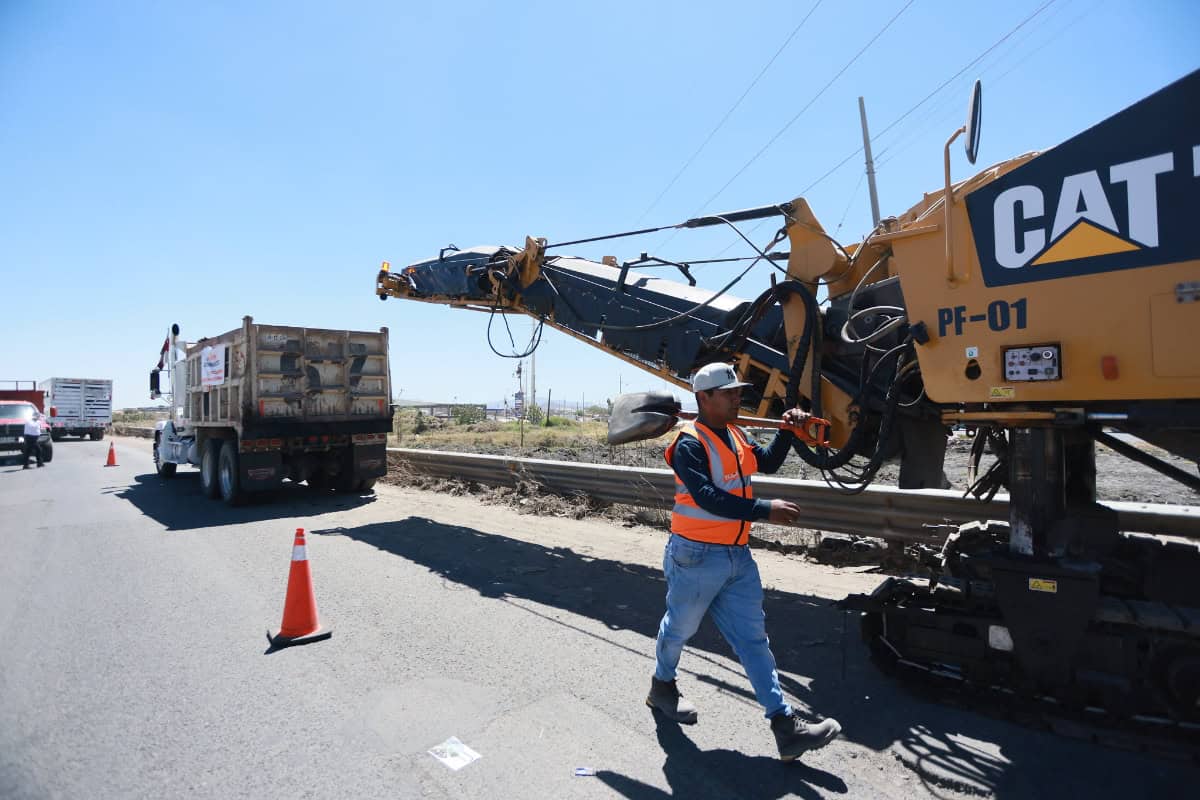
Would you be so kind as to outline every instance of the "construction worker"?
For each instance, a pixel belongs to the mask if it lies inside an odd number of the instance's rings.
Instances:
[[[808,750],[823,747],[839,735],[841,724],[831,718],[812,725],[798,718],[784,698],[766,632],[761,578],[748,544],[752,520],[787,523],[797,520],[800,508],[788,501],[754,499],[750,481],[753,472],[774,473],[781,466],[795,435],[783,428],[767,448],[755,444],[743,430],[732,424],[739,414],[743,383],[729,364],[714,363],[701,368],[691,380],[699,411],[698,420],[684,425],[666,451],[666,460],[675,472],[676,490],[670,535],[663,558],[667,584],[666,611],[661,621],[656,644],[656,666],[646,704],[677,723],[694,724],[699,719],[695,705],[681,696],[675,681],[681,651],[708,612],[737,655],[768,718],[782,759],[789,762]],[[784,422],[800,426],[808,415],[796,408],[784,413]]]
[[[36,463],[39,468],[43,466],[43,450],[39,442],[42,433],[40,412],[34,410],[24,424],[24,446],[22,462],[23,469],[28,469],[31,454],[36,453]]]

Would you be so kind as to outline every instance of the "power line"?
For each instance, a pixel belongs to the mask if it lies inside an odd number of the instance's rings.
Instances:
[[[725,113],[721,119],[654,200],[645,210],[634,224],[639,224],[658,204],[709,143],[747,96],[820,5],[822,0],[817,1],[796,27],[791,32],[775,53],[746,88],[738,99]]]
[[[1086,6],[1082,12],[1057,29],[1043,41],[1018,59],[1012,66],[991,80],[989,85],[994,86],[998,84],[1007,76],[1052,42],[1058,42],[1063,33],[1093,12],[1096,6]],[[877,163],[877,167],[887,163],[914,144],[920,138],[907,141],[899,139],[883,149],[881,153],[890,150],[890,154]],[[944,112],[938,115],[937,119],[944,120],[949,116],[949,112]],[[988,69],[997,68],[1000,64],[1000,60],[991,65]]]
[[[1051,6],[1055,4],[1058,0],[1048,0],[1040,6],[1001,37],[960,69],[953,75],[940,84],[923,98],[874,135],[870,137],[871,142],[874,143],[898,125],[915,111],[944,89],[973,66],[978,63],[1022,28]],[[799,196],[803,196],[840,169],[848,162],[864,151],[861,145],[820,176],[799,191]],[[877,167],[880,163],[879,158],[890,146],[881,149],[877,156]],[[715,255],[720,256],[736,243],[735,241]],[[732,179],[719,191],[723,191],[734,180]],[[897,17],[907,9],[907,5],[897,13]],[[778,137],[778,133],[768,144],[767,147]],[[886,25],[875,38],[877,38],[887,27]],[[746,167],[743,167],[738,173],[739,176]],[[888,23],[889,27],[896,17],[895,17]],[[790,126],[795,120],[795,118],[787,124]],[[764,151],[761,151],[754,157],[756,158]],[[873,39],[866,45],[868,46],[875,40]],[[751,232],[759,226],[755,226]],[[706,202],[711,202],[711,198]],[[861,49],[858,55],[861,55]],[[749,167],[749,163],[745,166]]]
[[[795,115],[748,161],[715,193],[701,205],[700,209],[706,208],[714,200],[777,141],[825,92],[849,67],[853,65],[874,42],[913,4],[914,0],[910,0],[852,57],[809,101],[796,115]],[[656,249],[664,248],[678,233],[677,229],[659,243]],[[697,211],[691,216],[696,216],[701,212]]]
[[[1058,0],[1048,0],[993,44],[932,91],[875,136],[871,137],[872,142],[885,134],[934,96],[997,48],[1023,27]],[[878,155],[882,156],[887,148],[883,148]]]
[[[716,192],[701,205],[701,210],[707,207],[718,197],[781,137],[867,50],[872,45],[884,34],[907,9],[913,4],[914,0],[910,0],[827,82],[791,119]],[[697,211],[692,217],[701,212]]]
[[[850,201],[847,204],[842,216],[834,230],[833,235],[837,235],[844,223],[854,202],[857,198],[859,190],[864,182],[866,176],[865,171],[860,177],[851,195]]]
[[[991,45],[894,120],[870,138],[873,144],[906,119],[910,115],[1014,35],[1058,0],[1047,0]],[[882,35],[911,4],[910,0],[854,57],[830,82],[757,153],[702,206],[701,210],[717,197],[779,138],[820,95]],[[844,166],[864,150],[860,145],[836,164],[801,190],[798,195],[802,197]],[[677,233],[676,229],[657,248],[663,248]],[[714,255],[720,257],[737,242],[733,242]],[[762,225],[761,221],[749,230],[752,232]],[[885,147],[879,155],[889,149]],[[877,160],[877,167],[882,163]]]

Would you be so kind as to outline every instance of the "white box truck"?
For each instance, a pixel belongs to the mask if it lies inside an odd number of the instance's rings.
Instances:
[[[179,339],[179,325],[173,325],[150,381],[152,399],[167,396],[172,410],[169,420],[157,424],[153,452],[158,475],[172,478],[178,465],[199,466],[203,494],[237,506],[247,493],[274,489],[284,480],[307,483],[311,488],[366,493],[387,471],[386,438],[392,427],[387,327],[374,331],[334,330],[254,323],[248,315],[239,328],[191,343]],[[161,373],[165,369],[168,386],[162,386]]]
[[[49,417],[52,439],[57,442],[65,436],[89,436],[94,440],[100,440],[112,423],[112,381],[108,379],[53,377],[40,382],[38,388],[44,392],[46,409]]]

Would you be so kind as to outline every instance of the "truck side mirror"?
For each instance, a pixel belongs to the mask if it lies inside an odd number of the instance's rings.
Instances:
[[[974,84],[969,104],[968,113],[965,129],[966,139],[964,144],[967,159],[971,165],[976,163],[980,141],[981,125],[981,82],[977,79]]]
[[[57,410],[56,406],[51,406],[50,409],[50,413],[49,411],[51,417],[57,417]]]
[[[160,385],[159,379],[160,375],[159,370],[152,370],[149,376],[149,380],[151,399],[156,399],[161,396]]]

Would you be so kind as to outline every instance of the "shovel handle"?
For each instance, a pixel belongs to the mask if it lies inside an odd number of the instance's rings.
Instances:
[[[763,418],[746,416],[740,416],[734,421],[739,424],[757,427],[767,427],[790,431],[805,443],[811,446],[829,447],[829,435],[831,424],[826,418],[809,417],[799,426],[789,425],[778,419]],[[698,415],[690,412],[678,412],[677,416],[684,419],[696,419]]]
[[[786,425],[779,422],[779,428],[790,430],[802,441],[810,446],[827,447],[829,443],[830,422],[824,418],[808,417],[800,426]]]

